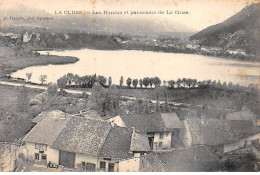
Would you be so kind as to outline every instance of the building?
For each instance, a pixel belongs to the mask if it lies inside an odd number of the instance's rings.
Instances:
[[[184,127],[180,133],[180,137],[184,146],[188,148],[188,147],[192,147],[197,145],[207,146],[211,147],[213,153],[220,153],[220,154],[242,148],[252,143],[250,142],[257,141],[260,137],[260,127],[253,125],[252,121],[228,120],[221,119],[203,118],[191,118],[187,117],[183,122]]]
[[[212,171],[218,168],[219,162],[219,158],[215,156],[211,153],[210,147],[204,146],[196,146],[196,147],[177,149],[172,151],[168,151],[155,153],[151,153],[140,157],[123,160],[119,162],[119,172],[178,172],[183,171],[181,172],[202,171]]]
[[[260,125],[260,121],[258,119],[257,115],[255,114],[249,109],[245,106],[243,106],[241,111],[231,112],[233,113],[227,113],[226,115],[226,119],[229,120],[246,120],[251,121],[256,125]]]
[[[179,134],[181,127],[182,129],[182,124],[176,113],[150,113],[148,114],[133,114],[117,116],[109,118],[106,118],[106,121],[108,121],[112,123],[112,125],[115,125],[123,127],[133,127],[138,131],[143,134],[147,134],[149,139],[149,143],[153,151],[154,150],[168,150],[172,148],[180,146],[181,142],[179,138]]]
[[[27,42],[31,41],[29,40],[31,39],[29,34],[28,31],[26,31],[23,36],[23,42],[27,43]]]
[[[50,162],[62,166],[80,171],[118,171],[118,163],[120,160],[132,158],[132,157],[146,154],[150,149],[147,136],[140,135],[132,128],[120,127],[118,126],[112,127],[110,123],[87,115],[81,116],[72,115],[56,112],[55,113],[59,115],[46,115],[39,120],[34,122],[37,123],[29,133],[23,138],[23,154],[26,159],[37,163],[46,164]]]
[[[165,152],[157,153],[157,156],[164,168],[166,172],[188,172],[209,171],[213,171],[218,167],[219,163],[219,158],[215,156],[211,153],[210,147],[204,146],[198,146],[194,147],[182,149],[178,149],[170,152]]]
[[[125,160],[119,162],[119,172],[165,172],[165,168],[164,167],[156,154],[152,153],[139,157],[137,157]]]

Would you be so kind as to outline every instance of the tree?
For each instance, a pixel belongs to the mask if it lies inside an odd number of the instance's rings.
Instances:
[[[71,85],[71,84],[74,80],[74,75],[72,73],[68,73],[67,76],[67,80],[70,87]]]
[[[192,78],[191,80],[190,78],[186,80],[186,83],[189,88],[192,86]]]
[[[149,78],[149,84],[151,88],[152,88],[152,87],[154,80],[153,78]]]
[[[141,79],[139,79],[139,84],[142,89],[143,81],[142,79]]]
[[[134,88],[136,88],[138,84],[138,79],[133,79],[133,83],[132,81]]]
[[[165,111],[168,112],[169,112],[169,109],[168,98],[166,90],[164,90],[164,95],[165,107]]]
[[[101,83],[99,84],[103,86],[106,84],[107,79],[103,76],[98,76],[97,78],[97,82]]]
[[[124,79],[123,76],[121,76],[120,81],[120,89],[122,87]]]
[[[32,76],[32,75],[31,71],[30,73],[26,73],[27,81],[29,82]]]
[[[67,78],[65,74],[64,76],[58,79],[57,82],[58,87],[62,90],[66,87],[67,83]]]
[[[144,106],[143,113],[150,113],[151,109],[150,110],[150,105],[148,99],[148,95],[147,88],[144,92],[145,96],[145,102]]]
[[[113,78],[109,77],[108,82],[109,88],[112,84],[112,79]]]
[[[155,87],[159,87],[161,85],[161,81],[158,77],[154,77],[156,78],[153,78],[153,83]]]
[[[181,81],[182,84],[184,88],[185,88],[185,87],[187,83],[187,79],[185,78],[184,77]]]
[[[169,84],[170,88],[174,88],[175,82],[174,80],[170,80],[169,82],[168,80],[168,86]]]
[[[181,83],[182,82],[180,78],[176,81],[176,82],[178,89],[180,87]]]
[[[156,87],[155,91],[156,95],[155,93],[156,97],[156,112],[160,112],[159,98],[158,90]]]
[[[44,82],[46,82],[47,76],[48,75],[41,75],[39,79],[43,85]]]
[[[28,94],[27,88],[24,86],[20,87],[19,86],[19,91],[17,99],[19,111],[22,112],[27,112],[29,107],[29,103]]]
[[[128,78],[126,82],[126,83],[128,86],[129,88],[131,86],[132,80],[131,78]]]
[[[147,88],[149,85],[149,77],[145,77],[144,79],[143,77],[143,85]]]
[[[53,83],[49,83],[48,85],[47,92],[48,97],[53,97],[57,92],[58,86],[57,85]]]

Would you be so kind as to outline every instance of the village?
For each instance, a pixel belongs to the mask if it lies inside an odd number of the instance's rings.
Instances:
[[[259,143],[260,135],[260,123],[259,116],[253,112],[245,105],[239,111],[227,110],[226,113],[210,114],[218,109],[195,106],[191,107],[173,107],[167,106],[167,102],[158,104],[144,102],[144,110],[139,109],[142,105],[133,101],[120,102],[120,113],[116,115],[99,115],[100,111],[90,107],[84,109],[76,107],[76,112],[65,112],[57,109],[57,104],[50,100],[68,97],[64,90],[58,90],[56,85],[49,85],[48,90],[30,99],[30,109],[41,108],[31,120],[32,126],[25,136],[13,143],[1,142],[5,151],[2,155],[8,163],[3,166],[5,171],[18,171],[26,172],[30,171],[59,172],[75,171],[80,172],[121,172],[196,171],[230,171],[228,165],[232,159],[238,159],[238,167],[241,171],[249,165],[240,166],[243,161],[250,163],[249,159],[255,162],[252,167],[254,171],[259,171],[260,147]],[[90,99],[100,96],[100,85],[96,84],[93,88],[98,90],[81,102]],[[97,102],[98,109],[100,109],[102,103]],[[117,108],[109,107],[110,111]],[[50,109],[43,106],[50,105]],[[245,157],[240,160],[239,156]],[[134,104],[133,108],[129,107]]]

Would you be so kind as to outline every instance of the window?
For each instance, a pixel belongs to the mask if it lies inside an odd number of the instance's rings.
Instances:
[[[84,162],[82,162],[82,170],[85,170],[86,163]]]
[[[40,144],[36,143],[35,144],[35,149],[40,149]]]
[[[39,160],[39,153],[35,153],[35,160]]]
[[[47,159],[47,155],[46,154],[42,154],[41,158],[42,156],[42,161],[46,161]]]
[[[163,139],[163,133],[160,133],[160,139]]]
[[[155,149],[157,149],[158,143],[157,142],[153,142],[155,143],[153,144]]]
[[[95,172],[96,168],[96,165],[95,164],[87,163],[86,164],[86,171],[89,172]]]
[[[141,153],[141,156],[145,155],[143,154],[145,153]]]
[[[47,150],[47,145],[46,144],[42,144],[41,147],[42,150]]]
[[[101,160],[100,165],[100,169],[102,170],[106,170],[106,162],[102,162]]]
[[[161,148],[163,144],[161,143],[163,142],[159,142],[159,147]]]

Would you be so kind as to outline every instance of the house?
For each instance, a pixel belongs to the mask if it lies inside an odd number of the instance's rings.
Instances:
[[[176,113],[151,113],[147,114],[127,114],[119,116],[108,118],[105,120],[111,122],[112,125],[115,125],[123,127],[132,127],[136,129],[138,131],[143,134],[147,134],[149,139],[149,143],[152,149],[155,150],[167,150],[180,145],[181,143],[179,136],[180,129],[182,128],[182,124]]]
[[[260,127],[253,125],[252,121],[230,120],[219,119],[205,118],[194,118],[188,117],[182,121],[184,128],[181,129],[180,136],[182,142],[185,147],[190,147],[198,145],[211,146],[212,152],[217,153],[223,153],[239,149],[246,146],[252,142],[260,138]]]
[[[123,160],[119,162],[119,172],[165,172],[165,169],[158,157],[155,153],[149,153],[151,154],[144,155],[140,157],[130,158],[132,159]]]
[[[120,127],[118,126],[112,127],[110,123],[103,120],[86,115],[82,116],[63,114],[56,111],[56,115],[45,115],[45,117],[37,117],[41,118],[28,134],[23,138],[23,154],[26,160],[45,164],[51,162],[65,167],[82,171],[118,171],[118,162],[121,160],[130,158],[136,156],[145,154],[150,151],[150,148],[147,136],[140,135],[132,128]]]
[[[210,147],[204,146],[195,146],[195,147],[180,149],[175,150],[168,152],[164,152],[158,153],[156,154],[161,163],[165,169],[166,172],[188,172],[209,171],[213,171],[218,167],[219,163],[219,158],[215,156],[211,153]]]
[[[27,42],[31,41],[29,40],[31,39],[29,34],[28,31],[26,31],[23,36],[23,42],[27,43]]]
[[[259,125],[260,125],[260,123],[256,114],[255,114],[249,109],[245,106],[243,106],[241,111],[231,112],[233,113],[227,113],[226,115],[226,119],[229,120],[245,120],[252,121],[254,124]]]

